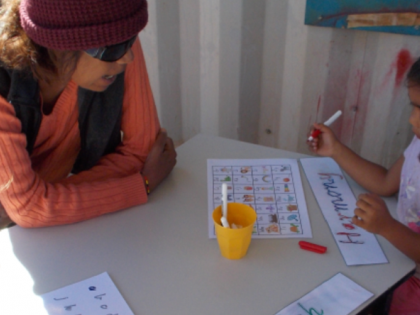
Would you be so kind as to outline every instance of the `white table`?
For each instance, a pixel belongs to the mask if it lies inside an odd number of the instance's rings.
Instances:
[[[241,260],[231,261],[221,257],[216,240],[208,239],[206,167],[207,158],[299,158],[305,155],[200,134],[178,148],[178,163],[173,172],[150,197],[147,204],[77,224],[49,228],[29,229],[14,227],[0,232],[0,314],[43,314],[42,302],[37,296],[107,271],[135,314],[144,315],[177,314],[181,315],[198,314],[202,315],[227,314],[232,315],[261,314],[272,315],[336,274],[340,272],[373,293],[376,298],[408,274],[415,268],[415,264],[383,238],[377,237],[390,264],[347,267],[318,206],[302,169],[301,173],[313,234],[312,242],[328,246],[328,252],[323,255],[301,250],[298,245],[299,239],[260,239],[252,241],[246,257]],[[352,181],[349,181],[355,195],[364,191]],[[395,209],[396,199],[388,198],[387,203],[391,209]],[[372,299],[353,312],[356,314],[370,303]]]

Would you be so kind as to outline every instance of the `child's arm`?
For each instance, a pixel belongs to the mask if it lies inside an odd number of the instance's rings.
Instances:
[[[331,129],[321,124],[314,124],[314,127],[321,131],[319,137],[308,143],[312,151],[322,156],[327,156],[333,158],[345,172],[359,184],[367,190],[374,193],[385,196],[389,196],[395,194],[399,189],[401,169],[404,161],[404,156],[400,157],[389,170],[377,164],[371,162],[362,158],[338,140],[333,133]]]
[[[390,214],[384,201],[379,196],[371,194],[361,194],[356,204],[358,208],[355,209],[355,216],[352,220],[353,224],[362,228],[372,233],[378,234],[384,237],[398,249],[417,263],[420,263],[420,234],[416,233],[409,228],[393,218]]]

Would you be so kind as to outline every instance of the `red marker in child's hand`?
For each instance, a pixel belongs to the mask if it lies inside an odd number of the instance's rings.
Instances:
[[[327,247],[311,243],[304,241],[299,241],[299,244],[300,248],[306,250],[315,252],[321,254],[325,253],[327,249]]]
[[[328,126],[332,124],[335,120],[341,116],[342,112],[343,111],[339,110],[337,112],[326,121],[324,123],[325,126]],[[308,137],[308,141],[312,141],[314,138],[318,137],[321,132],[319,129],[314,129],[311,134],[309,138]]]

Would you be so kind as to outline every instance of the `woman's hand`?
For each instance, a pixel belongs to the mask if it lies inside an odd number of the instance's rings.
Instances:
[[[2,204],[0,202],[0,230],[9,226],[9,225],[13,223],[13,222],[8,215],[5,210]]]
[[[153,191],[169,174],[172,170],[176,163],[176,158],[177,154],[175,150],[173,142],[171,138],[167,136],[166,130],[162,128],[159,132],[157,136],[156,140],[151,150],[148,155],[143,168],[142,174],[148,178],[150,191]]]
[[[322,131],[317,138],[316,136],[312,141],[307,140],[307,143],[311,151],[316,153],[321,156],[333,157],[336,152],[341,144],[336,137],[330,128],[322,124],[315,123],[313,128]],[[312,128],[310,135],[313,130]]]
[[[393,226],[396,221],[390,214],[385,203],[378,195],[369,193],[365,194],[361,194],[357,202],[356,203],[357,207],[354,211],[355,216],[352,219],[352,223],[357,226],[361,227],[369,232],[381,235],[386,232],[393,228]]]

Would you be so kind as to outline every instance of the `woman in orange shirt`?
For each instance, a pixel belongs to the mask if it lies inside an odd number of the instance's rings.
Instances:
[[[176,154],[173,143],[164,129],[160,129],[138,34],[146,25],[148,16],[146,0],[6,0],[0,8],[0,145],[0,199],[4,221],[10,220],[23,227],[38,227],[73,223],[144,203],[147,197],[172,170],[176,162]]]

